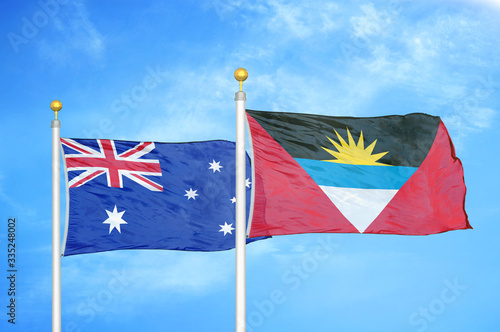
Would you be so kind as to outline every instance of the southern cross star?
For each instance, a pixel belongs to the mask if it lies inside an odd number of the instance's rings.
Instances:
[[[123,213],[124,215],[125,210],[121,212],[117,212],[117,208],[115,204],[113,212],[108,211],[106,210],[107,215],[108,213],[108,219],[107,219],[102,223],[106,224],[110,224],[109,231],[109,235],[114,228],[115,228],[121,233],[120,225],[123,224],[127,224],[127,222],[122,219]]]
[[[198,190],[193,190],[191,187],[190,190],[185,190],[186,194],[183,196],[187,196],[188,198],[188,200],[192,198],[194,201],[196,196],[200,196],[196,193],[197,191]]]
[[[220,232],[224,232],[224,237],[227,233],[232,234],[232,230],[236,229],[232,227],[232,223],[228,225],[226,221],[224,225],[218,225],[222,228],[218,231]]]
[[[212,163],[209,163],[210,165],[209,169],[212,169],[214,174],[216,171],[220,172],[220,169],[224,167],[220,165],[220,161],[216,163],[214,159]]]

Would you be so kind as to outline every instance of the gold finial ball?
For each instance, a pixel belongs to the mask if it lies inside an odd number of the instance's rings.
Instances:
[[[239,68],[235,71],[234,75],[235,79],[241,82],[245,81],[246,80],[248,76],[248,72],[243,68]]]
[[[50,106],[53,111],[56,112],[60,111],[62,108],[62,104],[59,100],[55,100],[51,102]]]

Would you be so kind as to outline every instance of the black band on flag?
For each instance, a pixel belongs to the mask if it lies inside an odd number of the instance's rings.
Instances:
[[[348,144],[350,134],[355,144],[359,144],[360,138],[362,133],[365,149],[376,140],[372,154],[386,153],[377,162],[388,165],[418,167],[426,157],[433,143],[437,133],[440,121],[439,117],[420,113],[374,117],[336,117],[296,113],[270,112],[247,110],[248,114],[252,116],[293,158],[298,158],[318,160],[327,160],[336,159],[325,148],[336,152],[337,150],[330,139],[341,145],[338,135]]]

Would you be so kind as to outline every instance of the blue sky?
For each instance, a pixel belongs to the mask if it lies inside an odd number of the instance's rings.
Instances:
[[[498,1],[263,1],[219,0],[199,1],[2,1],[0,51],[2,56],[0,88],[3,92],[0,128],[0,192],[2,264],[0,325],[2,331],[48,331],[51,323],[51,161],[50,102],[56,98],[63,102],[61,136],[175,142],[221,139],[235,140],[234,92],[239,88],[232,75],[237,67],[245,67],[250,75],[244,86],[248,109],[356,116],[372,116],[421,112],[442,116],[464,166],[467,189],[466,208],[473,229],[421,237],[341,234],[309,234],[277,237],[247,246],[247,303],[248,331],[495,331],[499,329],[498,283],[500,258],[497,239],[500,210],[495,192],[500,185],[496,144],[500,102],[500,5]],[[234,250],[225,252],[207,253],[164,251],[120,251],[62,258],[62,331],[234,331]],[[6,237],[8,217],[18,220],[18,307],[16,327],[7,323]]]

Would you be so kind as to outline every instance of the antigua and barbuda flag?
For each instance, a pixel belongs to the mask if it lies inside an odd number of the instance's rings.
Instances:
[[[439,117],[422,114],[416,114],[361,118],[349,117],[334,117],[306,114],[267,112],[247,110],[247,117],[250,129],[253,154],[254,196],[252,219],[249,229],[249,237],[306,233],[366,233],[424,235],[459,229],[471,228],[464,207],[466,189],[461,161],[455,156],[454,148],[447,131]]]
[[[165,249],[199,251],[216,251],[235,248],[235,143],[221,140],[189,143],[166,143],[122,141],[105,139],[77,139],[61,138],[65,168],[68,203],[64,249],[64,256],[123,249]],[[247,208],[250,201],[251,177],[246,180],[247,190]],[[250,174],[250,161],[247,155],[247,174]],[[256,240],[248,239],[247,243]]]

